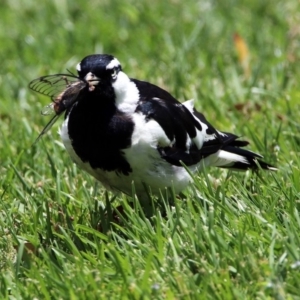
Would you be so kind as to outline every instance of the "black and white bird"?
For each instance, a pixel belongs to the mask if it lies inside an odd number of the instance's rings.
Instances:
[[[131,195],[132,191],[132,183],[134,183],[137,195],[143,197],[145,193],[145,186],[150,187],[152,193],[157,194],[166,187],[172,187],[177,194],[183,190],[192,180],[189,172],[193,174],[205,167],[213,166],[240,170],[257,169],[258,165],[263,169],[276,169],[261,160],[262,156],[242,148],[249,143],[241,140],[233,134],[216,130],[206,119],[203,115],[195,110],[193,100],[181,103],[166,91],[157,86],[147,82],[129,78],[123,71],[120,63],[114,56],[105,54],[98,54],[85,57],[77,66],[78,76],[67,74],[45,76],[32,81],[29,86],[34,90],[53,97],[56,115],[46,128],[49,129],[59,115],[65,112],[65,119],[59,134],[67,151],[75,163],[97,179],[109,190],[118,191]],[[57,96],[50,89],[58,84],[64,84],[65,90]],[[51,92],[44,91],[45,87],[49,87]]]

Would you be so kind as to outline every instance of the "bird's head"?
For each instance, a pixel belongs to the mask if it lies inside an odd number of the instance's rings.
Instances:
[[[85,57],[77,66],[77,71],[80,78],[81,79],[88,82],[90,87],[92,87],[92,90],[102,90],[112,86],[118,79],[119,74],[122,69],[120,63],[116,58],[111,55],[105,54],[96,54],[90,55]]]
[[[121,111],[131,112],[135,110],[139,97],[139,91],[136,86],[136,85],[122,70],[122,68],[118,59],[111,55],[105,54],[96,54],[85,57],[77,66],[77,71],[80,79],[89,83],[89,88],[90,94],[96,94],[104,97],[97,97],[94,99],[108,99],[113,100],[113,102]]]

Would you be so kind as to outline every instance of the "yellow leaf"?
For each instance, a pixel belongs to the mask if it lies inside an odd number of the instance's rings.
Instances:
[[[244,76],[247,78],[249,77],[251,72],[250,69],[250,57],[248,47],[244,39],[237,33],[236,32],[233,36],[233,38],[239,61],[244,72]]]

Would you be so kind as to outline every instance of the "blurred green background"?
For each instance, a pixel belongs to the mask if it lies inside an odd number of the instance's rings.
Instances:
[[[202,109],[217,108],[223,109],[221,118],[225,119],[232,104],[248,101],[254,101],[258,92],[265,94],[256,101],[269,100],[273,102],[284,89],[297,84],[296,75],[298,75],[297,61],[299,54],[298,1],[137,1],[94,1],[88,2],[50,1],[38,4],[34,1],[2,1],[1,8],[1,95],[1,114],[14,115],[18,119],[27,115],[31,129],[36,130],[36,124],[41,122],[35,111],[41,104],[36,96],[28,90],[27,85],[30,80],[41,75],[62,72],[68,68],[74,71],[74,67],[84,56],[94,53],[110,53],[118,57],[129,76],[144,79],[164,86],[180,99],[195,98]],[[236,32],[248,43],[251,73],[247,80],[243,78],[233,38]],[[230,126],[230,120],[222,120],[226,127]],[[8,126],[13,131],[18,128]],[[42,98],[43,105],[48,101]],[[253,88],[262,89],[255,92]],[[215,112],[209,112],[213,117]]]
[[[1,88],[0,92],[1,130],[18,138],[16,148],[28,146],[25,136],[32,130],[37,134],[46,120],[41,118],[38,112],[49,100],[33,94],[27,87],[28,82],[38,76],[60,72],[65,72],[67,68],[75,71],[74,67],[86,55],[94,53],[110,53],[118,57],[129,76],[150,81],[166,88],[181,100],[195,98],[198,108],[208,112],[208,116],[219,127],[234,130],[231,108],[238,103],[256,102],[265,110],[273,110],[271,117],[278,111],[287,111],[287,105],[282,98],[282,91],[297,85],[299,49],[299,26],[298,1],[137,1],[75,1],[48,1],[38,4],[34,1],[25,0],[21,1],[2,1],[1,8],[1,30],[0,34],[1,50]],[[251,74],[245,79],[233,40],[234,33],[239,34],[248,46]],[[2,140],[0,147],[4,148]]]
[[[115,289],[134,299],[144,296],[168,299],[194,297],[201,292],[205,299],[224,299],[224,294],[228,297],[274,297],[278,299],[296,295],[299,290],[299,274],[290,268],[291,264],[297,262],[300,243],[295,236],[300,227],[297,220],[300,187],[299,164],[300,125],[299,121],[300,95],[299,85],[300,29],[300,5],[298,0],[281,1],[237,0],[133,1],[109,0],[75,1],[59,0],[38,2],[33,0],[2,0],[0,6],[0,206],[0,232],[3,275],[0,279],[0,290],[4,297],[9,297],[8,289],[17,298],[47,297],[76,299],[76,292],[81,300],[85,297],[76,287],[86,287],[95,279],[87,276],[96,268],[102,276],[110,278],[111,283],[102,283],[103,295]],[[222,208],[216,205],[220,188],[207,190],[207,185],[200,180],[197,186],[199,193],[204,193],[215,212],[215,228],[221,234],[228,231],[223,244],[214,239],[218,234],[212,234],[204,241],[196,236],[194,242],[182,243],[186,245],[201,243],[199,248],[191,250],[190,257],[200,255],[201,266],[195,271],[183,262],[177,262],[175,258],[190,250],[173,241],[178,253],[160,254],[167,261],[152,264],[150,256],[127,252],[118,244],[107,248],[105,253],[119,253],[133,258],[137,270],[148,269],[143,281],[140,272],[134,272],[128,277],[110,276],[126,267],[120,263],[107,261],[105,267],[97,265],[100,256],[92,251],[86,261],[79,265],[75,264],[70,257],[58,264],[77,275],[64,286],[50,280],[61,274],[48,262],[47,253],[28,268],[21,259],[20,240],[30,240],[33,245],[39,245],[39,235],[46,236],[52,225],[60,222],[60,215],[54,208],[62,207],[75,217],[75,223],[91,226],[89,209],[104,195],[101,188],[95,192],[93,179],[77,170],[62,147],[57,131],[61,121],[36,145],[32,144],[49,119],[40,115],[40,109],[51,101],[29,90],[28,83],[39,76],[64,72],[68,69],[74,72],[76,64],[85,56],[94,53],[108,53],[116,56],[129,76],[154,83],[166,89],[181,101],[194,98],[198,109],[202,111],[210,122],[221,130],[234,132],[250,140],[252,149],[263,154],[266,160],[278,166],[280,170],[275,180],[272,175],[265,175],[264,183],[253,181],[250,189],[253,194],[250,202],[243,188],[248,191],[248,175],[235,175],[233,183],[224,181],[227,173],[212,169],[211,174],[218,182],[223,180],[222,191],[230,201]],[[147,283],[161,268],[178,263],[165,279],[162,274],[160,283],[162,292],[154,295]],[[210,211],[197,202],[203,217],[193,219],[182,205],[181,216],[188,223],[192,218],[199,228],[206,227]],[[252,272],[238,270],[234,279],[226,272],[241,259]],[[171,230],[164,233],[166,237],[176,232],[177,225],[162,218],[162,223]],[[230,205],[232,198],[240,200],[247,209],[235,210]],[[268,247],[273,243],[276,229],[281,233],[272,256]],[[290,277],[282,275],[277,259],[283,252],[285,256],[282,260],[286,274],[290,272]],[[61,237],[56,236],[56,249],[65,249],[67,242]],[[17,264],[11,264],[14,253],[10,243],[19,248]],[[235,239],[236,227],[245,228],[246,242],[239,234]],[[256,214],[259,210],[268,226],[255,226],[263,221]],[[161,239],[161,248],[170,247],[168,238]],[[219,259],[210,261],[211,249],[215,249]],[[240,241],[238,251],[225,248]],[[39,290],[33,283],[37,279],[45,289]],[[86,282],[79,277],[84,265]],[[131,289],[131,282],[141,286],[140,290]],[[74,249],[67,247],[66,253],[78,254]],[[90,289],[91,293],[97,290],[96,280]],[[253,255],[251,265],[245,257]],[[84,232],[92,242],[97,239]],[[49,206],[53,211],[49,222]],[[142,238],[133,234],[132,240]],[[261,246],[264,250],[254,253]],[[191,201],[197,197],[191,193]],[[41,278],[35,277],[39,270]],[[25,280],[18,283],[19,276]],[[144,239],[145,249],[149,246]]]

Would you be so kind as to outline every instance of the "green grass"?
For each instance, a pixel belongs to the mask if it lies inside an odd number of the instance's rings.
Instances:
[[[300,6],[297,0],[285,1],[239,1],[235,0],[217,1],[120,1],[45,1],[41,3],[31,0],[11,0],[2,2],[0,25],[1,62],[0,81],[0,299],[292,299],[300,298],[300,158],[300,107],[299,72],[300,44]],[[39,76],[72,70],[83,57],[93,53],[111,53],[118,57],[126,73],[135,78],[144,79],[164,87],[181,100],[194,98],[197,106],[215,126],[224,131],[233,131],[251,141],[251,149],[262,153],[266,160],[278,166],[279,172],[237,173],[212,168],[195,177],[195,183],[185,191],[186,199],[173,198],[174,206],[170,207],[164,199],[160,205],[165,207],[166,217],[157,209],[152,218],[147,219],[136,200],[132,209],[129,198],[119,194],[113,203],[114,195],[108,193],[89,176],[72,164],[57,135],[58,123],[37,145],[31,146],[48,119],[40,115],[40,109],[51,101],[28,90],[29,81]],[[251,72],[247,75],[239,61],[232,37],[237,31],[249,47]],[[116,222],[109,223],[105,215],[121,202],[124,210]]]

